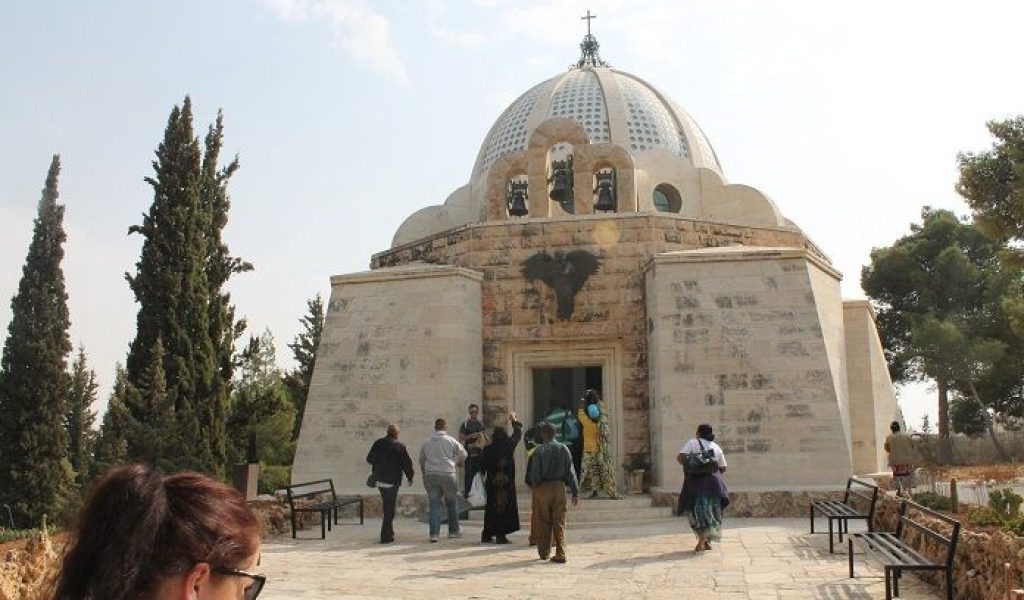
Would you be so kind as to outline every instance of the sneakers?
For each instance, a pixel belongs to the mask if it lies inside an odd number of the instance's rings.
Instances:
[[[434,543],[438,542],[439,538],[439,536],[437,535],[431,535],[429,539],[430,543]]]
[[[556,555],[549,560],[554,563],[559,563],[561,564],[566,563],[566,557],[564,556],[560,556]]]
[[[461,538],[463,534],[462,534],[461,530],[459,531],[453,532],[449,532],[447,537],[450,538]]]

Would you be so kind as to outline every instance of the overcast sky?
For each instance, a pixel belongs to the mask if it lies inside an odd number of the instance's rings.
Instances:
[[[254,333],[269,327],[277,338],[282,365],[292,366],[286,344],[297,333],[307,297],[328,293],[330,275],[367,269],[370,254],[386,249],[403,218],[467,183],[480,143],[499,113],[523,91],[574,63],[585,26],[579,18],[588,8],[598,16],[593,25],[604,60],[653,84],[692,114],[711,140],[730,182],[751,185],[764,192],[826,252],[843,275],[844,297],[863,297],[858,277],[872,247],[892,244],[927,205],[968,212],[954,190],[956,153],[990,146],[985,121],[1020,114],[1024,108],[1024,78],[1020,77],[1019,24],[1024,18],[1024,4],[1004,2],[780,2],[709,0],[622,1],[442,0],[156,0],[28,1],[0,0],[0,326],[5,333],[50,155],[62,154],[61,194],[68,237],[64,267],[70,298],[73,342],[84,346],[107,395],[116,362],[123,360],[134,329],[136,306],[122,275],[134,269],[141,241],[125,234],[152,202],[150,187],[143,183],[172,106],[191,94],[200,130],[224,109],[227,156],[238,153],[242,167],[231,182],[232,208],[226,238],[234,253],[254,263],[257,271],[234,278],[230,291]],[[923,386],[900,395],[909,422],[935,411],[932,394]]]

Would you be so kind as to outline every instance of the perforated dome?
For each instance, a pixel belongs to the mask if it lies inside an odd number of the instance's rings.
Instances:
[[[630,74],[602,66],[583,66],[549,79],[533,87],[512,103],[501,115],[490,130],[480,149],[473,172],[474,179],[486,172],[499,158],[525,150],[531,133],[541,122],[554,117],[569,117],[583,126],[591,143],[611,142],[620,146],[635,156],[661,148],[690,161],[694,166],[711,169],[721,174],[721,168],[712,147],[700,129],[688,114],[646,82]]]

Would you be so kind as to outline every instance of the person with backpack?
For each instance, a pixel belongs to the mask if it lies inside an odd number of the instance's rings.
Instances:
[[[618,499],[615,478],[615,468],[611,457],[610,428],[607,412],[598,392],[594,389],[587,389],[583,396],[577,417],[582,426],[582,450],[580,483],[579,487],[583,493],[591,492],[591,498],[596,498],[600,489],[613,499]]]
[[[684,481],[677,508],[677,515],[687,515],[691,529],[697,537],[695,552],[710,550],[712,541],[718,542],[721,538],[722,512],[730,503],[724,479],[722,475],[728,466],[721,447],[716,443],[711,424],[699,424],[695,437],[689,440],[682,446],[677,456],[677,462],[684,467]]]

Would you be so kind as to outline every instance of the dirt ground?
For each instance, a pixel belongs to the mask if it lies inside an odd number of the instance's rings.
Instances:
[[[925,467],[923,469],[937,479],[947,480],[954,477],[959,481],[985,481],[1004,482],[1024,480],[1024,464],[999,464],[995,465],[971,466]]]

